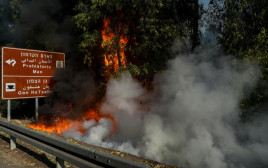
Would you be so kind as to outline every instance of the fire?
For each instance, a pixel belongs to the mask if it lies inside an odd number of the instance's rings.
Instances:
[[[79,116],[75,116],[72,112],[72,103],[69,104],[70,110],[65,111],[57,110],[55,115],[50,118],[44,118],[44,117],[39,120],[37,124],[32,124],[27,127],[47,132],[59,134],[61,135],[63,132],[68,130],[73,127],[78,128],[79,132],[83,134],[87,132],[83,129],[83,125],[84,121],[94,120],[98,123],[101,118],[106,118],[113,121],[113,131],[116,131],[116,124],[114,119],[111,115],[103,114],[96,110],[89,110],[80,114]],[[123,32],[128,28],[121,25],[123,24],[118,24],[116,28],[115,32],[112,31],[110,19],[106,18],[103,20],[104,24],[102,32],[102,42],[101,47],[107,52],[104,56],[104,63],[106,67],[106,79],[110,79],[108,77],[116,71],[120,70],[121,67],[126,68],[126,61],[125,48],[128,42],[128,38]]]
[[[108,73],[106,74],[107,78],[112,72],[119,70],[120,66],[126,68],[126,61],[125,48],[128,41],[128,37],[122,33],[123,31],[128,28],[123,28],[122,24],[119,24],[116,31],[118,33],[113,32],[111,27],[111,23],[110,19],[106,18],[103,20],[104,24],[102,32],[102,48],[106,49],[109,54],[105,54],[104,57],[104,63],[108,70]]]
[[[101,113],[95,110],[89,110],[89,111],[82,113],[82,117],[80,118],[75,117],[71,119],[72,118],[65,117],[62,115],[59,116],[53,121],[49,123],[46,118],[41,118],[39,122],[36,124],[32,124],[27,127],[38,130],[41,130],[47,132],[59,134],[61,135],[63,132],[68,130],[73,127],[74,127],[78,128],[79,132],[84,134],[86,131],[82,126],[84,121],[93,120],[94,120],[97,122],[102,118],[106,118],[114,121],[114,119],[112,116],[108,115],[101,114]],[[114,131],[116,126],[115,122],[113,123]]]
[[[38,124],[34,124],[27,126],[30,128],[36,129],[37,130],[41,130],[47,132],[59,134],[61,134],[65,131],[71,128],[72,126],[77,125],[79,126],[79,128],[83,125],[80,122],[71,120],[72,119],[63,118],[59,118],[55,119],[55,121],[51,124],[47,124],[46,120],[42,118],[39,122]],[[80,129],[79,131],[81,132]]]

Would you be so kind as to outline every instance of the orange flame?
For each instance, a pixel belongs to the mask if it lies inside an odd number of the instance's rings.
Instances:
[[[75,117],[71,119],[72,118],[63,117],[65,116],[61,115],[58,117],[51,123],[48,122],[47,119],[41,118],[37,124],[32,124],[27,127],[38,130],[41,130],[47,132],[59,134],[61,135],[63,132],[68,130],[73,127],[74,127],[78,128],[79,132],[83,134],[87,132],[86,131],[82,126],[84,121],[93,120],[97,121],[97,122],[102,118],[106,118],[111,120],[114,121],[113,117],[109,115],[106,115],[102,114],[95,110],[89,110],[89,111],[82,113],[82,118],[77,118]],[[115,126],[116,126],[115,122],[113,124],[114,130],[115,132]]]
[[[128,41],[128,37],[122,33],[128,28],[123,28],[122,24],[118,24],[118,26],[116,29],[117,33],[112,32],[111,23],[110,19],[103,19],[104,25],[102,32],[102,43],[101,45],[103,49],[107,49],[107,54],[104,55],[104,63],[106,67],[107,71],[105,75],[108,80],[110,75],[119,70],[119,64],[126,69],[126,61],[125,48]],[[107,114],[102,114],[95,110],[90,110],[86,112],[82,113],[82,117],[72,116],[73,117],[62,115],[61,114],[66,114],[66,112],[64,113],[59,110],[55,113],[60,114],[57,117],[51,119],[43,118],[40,119],[37,124],[32,124],[27,127],[47,132],[59,134],[61,135],[63,132],[68,130],[73,127],[76,127],[82,134],[86,133],[86,131],[83,127],[83,121],[94,120],[97,122],[102,118],[106,118],[113,121],[113,131],[116,132],[116,125],[115,121],[113,117]],[[69,103],[70,109],[68,112],[70,115],[72,111],[72,105],[73,104]],[[48,120],[53,120],[53,122],[48,122]],[[120,62],[118,58],[120,54]],[[117,50],[116,47],[114,47],[117,46]]]
[[[77,125],[79,128],[82,127],[82,123],[78,122],[79,121],[74,121],[70,119],[64,118],[57,118],[52,125],[47,125],[45,120],[43,119],[40,120],[38,124],[34,124],[27,126],[30,128],[36,129],[37,130],[41,130],[47,132],[59,134],[61,134],[65,131],[69,129],[73,126]],[[80,129],[78,130],[83,133]]]
[[[124,31],[123,27],[122,29],[122,24],[119,24],[117,28],[117,35],[116,37],[116,33],[113,32],[111,28],[111,24],[110,19],[105,18],[103,21],[104,23],[104,28],[102,31],[102,48],[105,48],[109,54],[105,54],[104,57],[104,63],[106,67],[107,67],[109,72],[105,75],[108,76],[115,71],[119,70],[119,65],[123,66],[125,69],[126,67],[126,63],[125,48],[128,41],[128,37],[120,32]],[[119,64],[118,53],[116,47],[118,45],[119,45],[120,64]],[[116,40],[116,38],[119,38],[119,40]],[[116,44],[117,43],[118,43],[120,44]]]

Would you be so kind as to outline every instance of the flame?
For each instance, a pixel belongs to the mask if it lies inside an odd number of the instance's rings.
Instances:
[[[68,130],[73,127],[78,128],[78,131],[83,134],[87,132],[85,131],[87,130],[83,129],[83,125],[84,121],[94,120],[97,122],[102,118],[106,118],[112,120],[113,122],[113,128],[115,132],[116,122],[115,124],[114,119],[112,116],[104,114],[102,114],[96,110],[90,110],[80,114],[83,116],[79,118],[75,116],[71,117],[67,117],[63,115],[59,115],[54,121],[50,122],[49,122],[47,118],[42,118],[37,122],[39,123],[35,124],[28,125],[28,127],[33,129],[40,130],[51,133],[54,133],[62,135],[63,132]]]
[[[47,124],[46,120],[42,118],[38,123],[39,124],[33,124],[28,126],[28,127],[33,129],[40,130],[47,132],[59,134],[61,134],[65,131],[69,129],[73,126],[78,125],[79,128],[81,127],[82,129],[82,123],[78,122],[79,121],[74,121],[70,119],[64,118],[59,118],[55,119],[55,121],[50,125],[51,124]],[[83,131],[79,129],[80,132],[84,133],[83,132]]]
[[[73,127],[78,128],[79,132],[83,134],[87,132],[83,129],[83,125],[84,121],[94,120],[98,123],[101,118],[106,118],[113,121],[113,131],[116,132],[116,123],[113,117],[107,114],[102,114],[96,110],[89,110],[81,114],[81,116],[75,116],[72,112],[72,105],[73,104],[69,103],[70,110],[65,112],[60,110],[59,107],[54,117],[48,118],[43,117],[39,120],[37,124],[32,124],[27,127],[47,132],[54,133],[62,135],[63,132],[68,130]],[[112,31],[110,19],[106,18],[103,20],[104,24],[102,32],[102,42],[101,47],[107,51],[104,57],[104,63],[107,69],[106,74],[106,79],[109,79],[109,76],[120,69],[119,64],[122,67],[126,68],[126,61],[125,48],[128,42],[128,37],[122,33],[127,29],[122,24],[118,24],[116,28],[116,33]],[[120,61],[118,58],[120,54]]]
[[[102,48],[107,49],[107,52],[110,54],[104,54],[104,63],[108,70],[108,73],[105,75],[108,76],[115,71],[119,70],[119,65],[124,66],[122,67],[126,68],[126,61],[125,48],[128,41],[128,37],[122,33],[126,28],[124,30],[122,24],[119,24],[116,31],[118,32],[116,37],[116,33],[113,32],[111,28],[111,23],[110,19],[106,18],[103,20],[104,24],[102,32]],[[120,62],[119,64],[118,53],[115,47],[118,45],[119,47]],[[119,40],[116,40],[116,38],[119,38]],[[119,44],[115,44],[118,43],[120,43]]]

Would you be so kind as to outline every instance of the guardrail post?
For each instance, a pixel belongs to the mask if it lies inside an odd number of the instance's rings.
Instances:
[[[12,136],[10,136],[10,150],[16,149],[16,138]]]
[[[56,168],[64,168],[64,160],[58,157],[56,157]]]

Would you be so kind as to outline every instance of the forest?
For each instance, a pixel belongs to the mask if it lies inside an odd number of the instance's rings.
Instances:
[[[132,122],[138,123],[143,131],[142,141],[132,142],[133,135],[128,136],[125,129],[118,137],[129,137],[119,139],[111,138],[118,143],[122,141],[130,142],[133,154],[174,165],[183,165],[193,167],[236,167],[241,166],[250,167],[257,164],[260,168],[267,166],[267,152],[261,152],[250,146],[247,142],[259,143],[267,146],[267,137],[251,135],[255,128],[250,124],[266,122],[260,118],[267,118],[268,108],[268,0],[211,0],[206,5],[197,0],[79,0],[75,1],[55,0],[0,0],[0,45],[5,46],[50,51],[64,52],[66,56],[66,67],[64,71],[56,72],[53,87],[53,93],[40,100],[40,115],[46,120],[58,118],[63,115],[67,118],[81,118],[88,109],[94,109],[100,117],[112,118],[117,123],[119,131],[124,122],[120,121],[127,114],[120,114],[125,110],[131,112],[124,119],[133,120],[127,128],[137,130]],[[34,99],[29,99],[12,100],[12,118],[34,118]],[[154,133],[153,128],[149,127],[146,123],[156,124],[155,128],[167,132],[165,136],[174,137],[157,143],[148,135]],[[195,145],[202,146],[206,147],[200,149],[199,157],[204,152],[214,156],[214,161],[204,158],[191,160]],[[232,147],[236,148],[239,153],[233,153],[222,149],[226,141],[231,141]],[[4,117],[8,106],[6,100],[0,100],[0,111]],[[260,134],[267,132],[267,124],[261,124]],[[187,119],[196,124],[200,123],[200,128],[193,127],[188,125]],[[212,145],[203,142],[200,137],[211,139]],[[182,130],[178,131],[177,127],[185,128],[190,130],[188,134]],[[150,151],[150,147],[155,145],[164,147]],[[59,108],[66,111],[60,114],[53,112]],[[204,127],[207,132],[201,135],[197,133]],[[212,120],[221,124],[214,127]],[[253,158],[253,154],[260,155],[259,159]],[[184,139],[174,134],[186,135]],[[244,151],[245,155],[241,155],[242,148],[249,151]],[[232,131],[230,134],[226,132],[230,127]],[[183,112],[174,113],[178,108]],[[115,149],[122,149],[117,146],[111,145]],[[190,154],[182,154],[186,149]],[[226,135],[233,138],[220,138]],[[144,114],[135,114],[141,110]],[[72,136],[66,132],[63,136]],[[173,143],[173,139],[182,143]],[[95,143],[104,147],[105,144]],[[140,145],[145,149],[140,151]],[[180,147],[185,145],[185,150]],[[178,149],[179,153],[173,150]],[[115,111],[119,111],[117,116]],[[209,128],[213,126],[215,130]],[[140,144],[145,144],[146,148]]]

